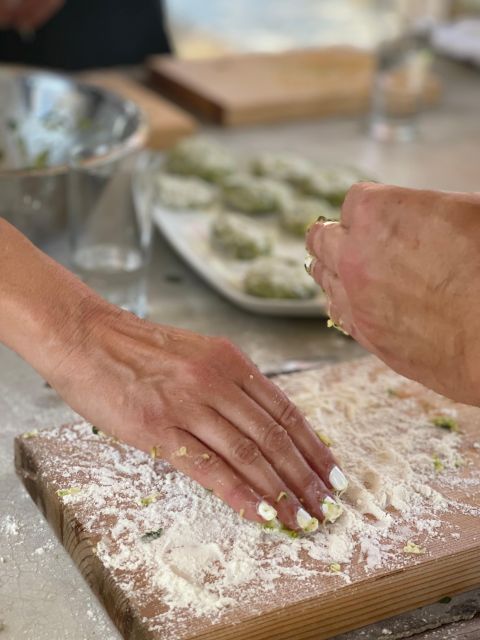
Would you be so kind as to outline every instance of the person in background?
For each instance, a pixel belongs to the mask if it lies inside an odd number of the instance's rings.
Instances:
[[[121,65],[141,64],[148,55],[172,52],[165,24],[163,6],[160,0],[0,0],[0,63],[15,63],[72,71]]]

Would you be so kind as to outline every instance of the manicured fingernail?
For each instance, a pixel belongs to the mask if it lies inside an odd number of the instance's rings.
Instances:
[[[326,522],[334,523],[340,516],[343,512],[343,506],[328,495],[322,502],[322,510],[324,514]]]
[[[329,479],[330,483],[335,490],[339,491],[343,491],[347,489],[348,485],[348,481],[346,477],[343,473],[338,466],[334,466],[331,470],[329,475]]]
[[[257,508],[257,512],[264,520],[268,522],[273,520],[277,517],[277,512],[275,508],[265,501],[259,503]]]
[[[297,517],[296,515],[297,522],[299,526],[303,531],[308,532],[314,532],[318,527],[318,519],[313,517],[305,510],[301,508],[297,512]]]
[[[310,276],[315,260],[314,256],[308,255],[304,262],[304,266],[306,271]]]

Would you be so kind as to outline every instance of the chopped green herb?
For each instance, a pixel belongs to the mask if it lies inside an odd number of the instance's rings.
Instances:
[[[293,539],[295,539],[299,537],[299,533],[297,531],[289,529],[283,526],[280,528],[280,532],[284,534]]]
[[[99,429],[95,426],[92,426],[92,433],[95,435],[99,435],[101,433]]]
[[[337,324],[330,318],[327,321],[327,328],[333,328],[345,335],[349,335],[348,334],[341,326]]]
[[[33,430],[25,433],[22,436],[23,439],[30,439],[36,437],[38,434],[38,430],[36,429]]]
[[[318,431],[315,432],[317,436],[321,441],[324,444],[328,447],[331,447],[333,444],[333,442],[329,436]]]
[[[444,596],[446,597],[443,597],[437,602],[443,604],[447,604],[451,602],[452,600],[452,598],[448,596]]]
[[[443,429],[448,430],[452,432],[458,432],[459,430],[458,424],[456,420],[449,416],[439,416],[432,419],[432,424]]]
[[[404,546],[403,550],[405,553],[414,554],[420,555],[425,553],[425,549],[421,547],[412,541],[408,541],[406,545]]]
[[[78,487],[73,487],[69,488],[56,490],[58,491],[56,492],[59,497],[64,497],[70,495],[75,495],[80,493],[81,489]]]
[[[286,499],[288,498],[288,494],[284,491],[281,491],[278,495],[276,499],[276,501],[277,503],[281,501],[282,499]]]
[[[140,505],[145,507],[150,505],[151,504],[156,502],[157,498],[158,497],[154,494],[147,496],[140,499],[139,502]]]
[[[433,458],[433,464],[435,472],[439,473],[444,470],[444,465],[443,463],[437,455],[434,455]]]
[[[398,397],[398,393],[395,389],[391,388],[388,388],[387,390],[387,394],[392,397]]]
[[[149,542],[156,539],[160,538],[163,533],[163,528],[158,528],[160,529],[149,531],[148,531],[144,534],[141,537],[142,541]]]
[[[329,570],[333,573],[337,573],[341,572],[341,565],[338,563],[331,563],[329,566]]]

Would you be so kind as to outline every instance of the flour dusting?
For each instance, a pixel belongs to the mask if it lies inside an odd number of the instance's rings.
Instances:
[[[27,441],[38,452],[44,450],[43,475],[61,494],[61,499],[96,544],[96,555],[114,576],[124,593],[142,613],[146,627],[162,639],[187,636],[194,618],[198,633],[213,623],[246,617],[339,588],[368,575],[416,563],[429,556],[432,546],[460,540],[464,532],[457,530],[451,517],[456,513],[479,516],[479,453],[475,436],[462,432],[465,412],[480,425],[480,412],[448,401],[389,371],[372,358],[349,365],[285,376],[278,382],[308,417],[313,427],[332,442],[332,448],[351,484],[341,499],[346,511],[335,524],[321,527],[314,535],[293,539],[241,519],[217,498],[163,462],[94,432],[88,423],[46,431]],[[448,416],[459,425],[459,432],[440,428],[432,422],[439,416]],[[156,500],[142,506],[145,496],[155,496]],[[81,491],[65,495],[65,490],[74,487]]]

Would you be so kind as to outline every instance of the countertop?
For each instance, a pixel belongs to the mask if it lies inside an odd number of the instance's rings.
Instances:
[[[74,415],[28,366],[6,348],[0,349],[0,640],[114,640],[119,636],[67,554],[58,543],[15,475],[13,461],[13,437],[21,432],[66,421]],[[367,138],[364,127],[359,120],[323,120],[231,130],[210,130],[211,134],[238,149],[250,152],[264,149],[297,151],[313,158],[353,162],[371,170],[382,181],[408,186],[477,191],[480,184],[480,73],[467,68],[442,62],[440,72],[445,82],[445,94],[441,106],[422,115],[420,137],[413,143],[391,145],[375,143]],[[348,359],[362,354],[362,349],[318,320],[295,320],[258,317],[239,310],[221,298],[187,269],[157,234],[150,274],[150,318],[158,322],[181,326],[195,331],[228,336],[243,348],[261,366],[277,364],[289,358],[316,357],[332,360]],[[421,638],[475,638],[480,631],[466,623],[464,631],[452,627],[442,635],[426,635]],[[360,632],[348,638],[407,637],[394,635],[390,627],[379,627],[377,631]],[[60,242],[51,249],[54,256],[64,256],[64,245]],[[473,594],[468,601],[478,603],[478,595]]]

